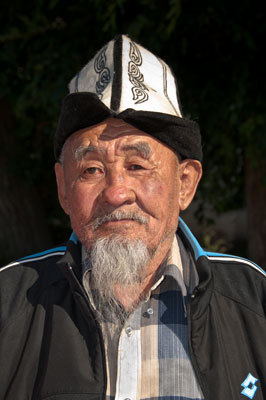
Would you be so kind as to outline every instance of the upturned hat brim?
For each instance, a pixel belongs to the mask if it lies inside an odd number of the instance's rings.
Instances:
[[[58,160],[64,143],[70,135],[79,130],[85,128],[95,125],[111,117],[118,118],[142,131],[151,135],[173,149],[178,154],[185,158],[193,158],[202,161],[202,154],[200,130],[198,124],[194,121],[188,120],[177,116],[164,113],[148,111],[140,111],[129,108],[119,113],[112,111],[103,103],[99,99],[95,93],[90,93],[81,92],[69,94],[64,98],[54,142],[54,150],[56,159]]]

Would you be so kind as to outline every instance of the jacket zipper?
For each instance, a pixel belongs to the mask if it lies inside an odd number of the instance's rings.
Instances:
[[[76,292],[80,295],[81,294],[86,303],[88,307],[87,314],[90,312],[93,316],[93,312],[91,303],[89,298],[87,294],[76,275],[70,263],[67,263],[67,268],[70,274],[70,278],[72,278],[77,288]],[[104,341],[102,331],[99,323],[96,318],[94,320],[96,324],[100,340],[100,343],[103,360],[103,365],[104,383],[104,387],[103,400],[106,398],[107,382],[106,360],[105,350],[104,345]],[[88,315],[86,317],[87,321],[89,320]]]
[[[188,331],[188,341],[190,357],[192,365],[198,381],[200,387],[204,397],[204,400],[210,400],[204,391],[201,379],[196,361],[194,355],[192,348],[191,337],[191,303],[196,296],[198,290],[199,289],[195,288],[191,295],[191,296],[187,305],[187,311]]]

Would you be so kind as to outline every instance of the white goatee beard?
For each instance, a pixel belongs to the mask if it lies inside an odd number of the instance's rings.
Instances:
[[[131,298],[132,294],[137,292],[139,287],[145,276],[145,268],[151,259],[151,255],[146,245],[140,239],[133,241],[119,235],[112,235],[106,238],[99,238],[87,252],[88,257],[87,261],[92,266],[91,275],[91,284],[93,289],[95,305],[101,316],[108,314],[108,319],[110,318],[115,322],[124,323],[125,313],[115,293],[115,286],[124,287],[124,292],[123,296],[127,304],[132,304],[132,308],[126,311],[131,312],[137,306],[136,301]],[[129,292],[126,288],[130,288]]]

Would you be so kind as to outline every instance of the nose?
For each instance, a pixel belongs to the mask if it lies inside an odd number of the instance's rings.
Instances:
[[[101,202],[104,204],[113,206],[118,207],[124,204],[130,204],[134,203],[136,199],[136,195],[134,189],[135,188],[130,187],[130,183],[129,180],[123,177],[119,174],[112,174],[106,181],[105,186],[101,194]]]

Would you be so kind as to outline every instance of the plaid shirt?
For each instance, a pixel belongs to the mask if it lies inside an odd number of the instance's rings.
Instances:
[[[149,399],[180,400],[193,400],[204,399],[196,379],[189,355],[188,342],[188,330],[186,312],[186,305],[190,295],[197,284],[198,278],[194,263],[191,257],[187,252],[179,238],[175,238],[168,257],[159,269],[156,283],[151,289],[149,298],[141,302],[135,311],[129,315],[122,329],[118,329],[110,320],[101,324],[105,345],[107,368],[107,390],[106,399],[126,400]],[[91,271],[87,268],[83,273],[83,284],[90,298],[89,276]]]

